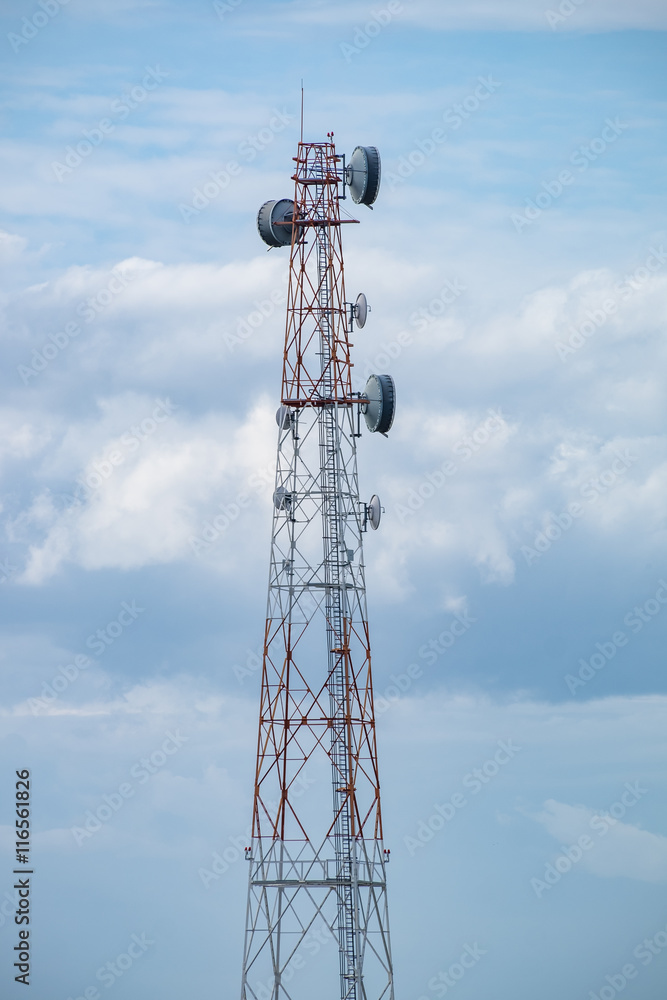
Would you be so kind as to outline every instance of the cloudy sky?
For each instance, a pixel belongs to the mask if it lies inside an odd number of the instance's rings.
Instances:
[[[667,295],[665,5],[659,0],[402,0],[369,5],[352,0],[4,0],[0,16],[2,98],[0,546],[2,768],[0,958],[3,997],[23,995],[13,980],[14,770],[31,768],[34,824],[33,1000],[204,996],[236,997],[239,990],[247,872],[239,853],[250,818],[258,680],[256,666],[265,608],[287,257],[260,244],[254,218],[264,200],[290,195],[303,77],[306,139],[320,140],[333,129],[340,151],[371,143],[383,154],[383,185],[375,210],[345,234],[347,291],[367,293],[373,313],[354,344],[357,379],[384,370],[396,378],[399,410],[389,439],[362,438],[359,456],[362,494],[380,493],[387,514],[366,546],[389,875],[397,999],[469,998],[663,1000],[667,969],[667,870],[665,629],[667,622],[665,394]]]

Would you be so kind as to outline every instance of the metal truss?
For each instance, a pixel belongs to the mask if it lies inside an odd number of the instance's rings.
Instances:
[[[359,497],[356,448],[359,399],[352,394],[348,311],[345,296],[339,204],[340,162],[332,143],[298,145],[295,197],[269,581],[262,678],[243,974],[241,1000],[394,1000],[386,889],[386,854],[383,843],[363,554],[366,511]],[[324,928],[338,948],[315,948],[314,932]],[[314,787],[302,795],[306,773]]]

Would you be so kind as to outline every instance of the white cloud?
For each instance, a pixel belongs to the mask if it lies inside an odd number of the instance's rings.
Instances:
[[[562,5],[556,2],[547,6],[540,0],[513,0],[499,5],[491,0],[473,0],[464,6],[453,0],[416,0],[415,4],[410,4],[408,16],[423,26],[445,28],[466,28],[476,30],[493,28],[527,30],[551,30],[545,13],[550,10],[558,14],[561,5],[567,13],[561,21],[554,22],[557,28],[568,30],[615,30],[625,28],[664,28],[667,24],[667,13],[659,0],[643,0],[630,7],[622,0],[586,0]]]
[[[28,241],[24,238],[4,231],[0,231],[0,262],[4,264],[9,263],[20,257],[27,245]]]
[[[540,0],[509,0],[501,4],[488,0],[469,0],[464,4],[454,0],[410,0],[401,5],[400,11],[390,23],[394,26],[411,23],[423,28],[442,30],[593,30],[619,30],[625,28],[663,28],[667,26],[667,15],[661,0],[645,0],[630,6],[622,0],[577,0],[564,4],[556,0],[548,6]],[[365,24],[373,20],[373,9],[360,2],[345,3],[321,2],[315,5],[304,0],[295,0],[280,7],[280,13],[275,13],[276,20],[289,20],[308,25],[336,25],[357,26],[363,30]],[[554,12],[560,20],[546,18],[547,11]],[[566,12],[564,17],[560,12],[560,7]]]
[[[0,470],[4,461],[10,458],[21,458],[26,459],[38,453],[50,442],[52,433],[46,421],[42,422],[36,414],[29,414],[20,409],[5,408],[0,409]]]
[[[562,845],[569,846],[585,833],[593,842],[593,846],[584,852],[579,866],[595,875],[608,878],[623,877],[658,883],[667,882],[667,836],[652,833],[630,823],[614,818],[630,812],[638,794],[647,793],[651,790],[638,782],[638,793],[632,793],[632,782],[619,790],[619,800],[599,812],[584,806],[573,806],[550,799],[545,802],[543,811],[535,818]],[[627,808],[621,798],[622,794],[630,804]]]
[[[387,599],[405,600],[427,560],[445,560],[454,573],[461,560],[478,568],[484,582],[511,583],[521,551],[561,511],[589,491],[578,533],[630,538],[638,523],[660,545],[665,468],[654,418],[664,404],[655,375],[646,375],[645,338],[658,359],[664,351],[660,334],[667,312],[667,278],[642,274],[632,289],[623,275],[607,270],[585,271],[526,296],[514,310],[479,315],[467,290],[442,314],[405,324],[421,299],[428,313],[442,284],[433,268],[408,264],[386,250],[353,256],[356,271],[363,265],[372,302],[390,301],[386,322],[372,321],[356,335],[359,373],[381,365],[398,376],[399,410],[389,442],[362,443],[365,478],[380,490],[387,509],[381,548],[368,547]],[[31,546],[23,582],[44,582],[68,559],[86,568],[131,567],[188,558],[191,538],[219,502],[230,502],[251,472],[271,465],[274,444],[270,402],[248,415],[245,388],[264,395],[269,382],[258,376],[257,362],[271,359],[279,366],[284,309],[283,301],[261,314],[272,295],[284,295],[287,259],[275,253],[229,264],[168,264],[135,258],[119,262],[116,269],[134,277],[52,363],[53,371],[76,372],[79,365],[96,377],[112,370],[121,379],[174,385],[217,367],[228,404],[206,419],[176,415],[99,485],[92,502],[62,511],[50,494],[73,491],[76,477],[92,477],[134,423],[147,417],[159,394],[131,392],[100,400],[95,414],[63,424],[51,418],[20,418],[6,440],[11,451],[28,461],[50,437],[51,449],[37,470],[38,495],[14,522]],[[12,306],[20,317],[27,310],[33,330],[75,312],[109,282],[109,269],[73,267],[47,282],[17,293]],[[611,297],[619,307],[562,362],[555,350]],[[608,491],[589,486],[616,462],[619,453],[631,457]],[[588,394],[580,397],[580,380],[598,361],[602,367]],[[216,554],[229,566],[238,557],[230,536]],[[465,393],[467,405],[454,407],[443,400],[451,389]],[[412,342],[395,352],[386,349],[407,328]],[[607,367],[611,347],[623,359],[622,370]],[[490,435],[482,429],[497,410],[503,418]],[[51,379],[49,369],[33,379],[32,390]],[[478,432],[488,439],[470,450],[466,442]],[[450,460],[457,473],[443,479],[440,471]],[[532,386],[538,377],[542,388],[536,397]]]
[[[103,440],[95,433],[97,447],[79,471],[77,480],[59,500],[50,492],[41,493],[19,520],[24,535],[32,531],[44,537],[29,546],[26,566],[19,582],[40,585],[55,574],[66,560],[92,570],[113,566],[125,569],[186,558],[193,556],[192,537],[200,537],[206,517],[216,518],[218,502],[231,504],[243,488],[251,495],[246,479],[266,466],[271,445],[267,445],[266,428],[271,428],[272,416],[266,404],[259,402],[242,423],[225,414],[194,421],[168,412],[152,399],[132,400],[136,423],[111,400],[105,404],[107,423],[111,411],[124,430]],[[82,430],[69,429],[61,449],[66,470],[70,470],[72,453],[80,452]],[[49,462],[52,472],[58,464],[59,450],[55,449]],[[218,558],[227,559],[225,544],[217,551]],[[232,534],[224,542],[232,546]],[[152,418],[158,412],[160,422]]]
[[[551,704],[520,697],[496,701],[484,695],[458,695],[443,688],[422,695],[416,686],[378,717],[378,731],[382,768],[392,801],[403,803],[393,821],[395,841],[405,823],[416,823],[423,808],[460,788],[464,775],[494,755],[499,738],[514,750],[511,762],[490,788],[500,794],[506,823],[519,823],[518,816],[531,816],[561,845],[573,844],[582,832],[591,833],[590,821],[612,807],[626,789],[622,781],[599,777],[617,762],[619,744],[632,747],[627,769],[648,793],[603,835],[594,836],[596,844],[580,864],[601,877],[621,876],[656,882],[667,880],[667,837],[647,832],[631,822],[633,808],[640,812],[645,802],[662,794],[659,778],[650,779],[659,756],[655,748],[663,734],[667,699],[661,696],[612,698],[584,703]],[[182,816],[187,803],[191,808],[190,836],[197,835],[198,816],[207,816],[208,839],[218,836],[209,811],[214,800],[225,813],[225,825],[245,825],[256,741],[257,691],[242,697],[222,691],[205,680],[185,677],[137,682],[122,690],[73,701],[78,693],[68,691],[35,718],[23,701],[2,711],[5,731],[31,743],[33,755],[49,754],[64,762],[76,758],[76,778],[68,790],[68,810],[74,824],[78,815],[125,779],[131,764],[159,748],[167,732],[179,733],[187,739],[136,797],[141,823],[134,817],[123,835],[146,851],[159,840],[165,848],[169,837],[141,827],[158,807]],[[606,807],[598,810],[559,803],[548,796],[552,788],[574,777],[588,794]],[[536,800],[546,803],[537,815],[520,804]],[[60,851],[69,845],[58,841],[48,845]],[[87,749],[85,761],[77,750],[84,743]]]
[[[81,331],[44,366],[56,370],[66,366],[70,354],[89,356],[88,365],[125,374],[142,372],[154,380],[212,362],[230,364],[235,353],[260,357],[277,350],[272,332],[283,327],[286,275],[286,260],[275,254],[227,264],[172,264],[132,257],[107,267],[71,266],[54,279],[8,294],[6,308],[15,323],[27,326],[30,333],[21,361],[27,366],[35,364],[30,347],[42,352],[52,333],[74,320]],[[41,372],[22,376],[28,385],[37,385]]]

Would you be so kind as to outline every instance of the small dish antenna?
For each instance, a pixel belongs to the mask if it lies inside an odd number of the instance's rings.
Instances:
[[[373,433],[378,432],[386,436],[393,423],[396,397],[394,381],[390,375],[385,374],[379,375],[373,374],[368,379],[364,391],[367,402],[362,403],[361,408],[369,431]]]
[[[281,199],[265,202],[259,210],[257,218],[257,228],[262,239],[269,247],[274,248],[291,245],[293,229],[292,223],[294,215],[294,201],[290,199]]]
[[[370,311],[366,296],[362,291],[358,296],[353,306],[353,316],[357,326],[361,329],[364,327],[367,319],[368,312]]]
[[[357,146],[354,150],[345,171],[345,180],[348,187],[353,201],[357,204],[363,204],[369,207],[373,205],[379,193],[381,174],[381,164],[379,151],[376,147],[368,146]]]
[[[285,486],[280,486],[275,491],[273,495],[273,500],[275,508],[278,510],[291,511],[292,496],[289,490]]]
[[[281,430],[286,430],[290,427],[291,421],[290,409],[286,405],[281,405],[276,412],[276,423]]]
[[[377,530],[380,524],[383,509],[378,495],[373,495],[367,506],[367,517],[372,529]]]

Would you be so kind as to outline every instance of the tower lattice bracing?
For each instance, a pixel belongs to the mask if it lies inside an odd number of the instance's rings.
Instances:
[[[291,232],[289,283],[272,535],[267,617],[265,628],[252,832],[242,991],[242,1000],[394,1000],[386,889],[386,853],[383,841],[362,543],[369,511],[359,498],[356,446],[362,397],[352,393],[350,339],[353,313],[346,302],[341,232],[340,198],[343,188],[342,161],[331,142],[298,144],[293,212],[281,223]]]

